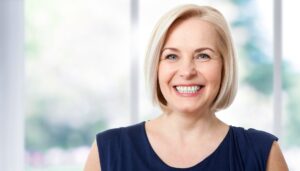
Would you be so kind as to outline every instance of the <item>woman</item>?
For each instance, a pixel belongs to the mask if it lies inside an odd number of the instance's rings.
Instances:
[[[147,56],[148,79],[152,88],[154,102],[159,104],[163,112],[158,118],[127,127],[108,130],[98,134],[87,161],[85,171],[185,171],[196,171],[200,170],[217,171],[265,171],[284,171],[288,169],[281,151],[277,142],[277,138],[269,133],[252,129],[246,130],[239,127],[230,126],[220,120],[215,116],[215,112],[229,106],[235,97],[237,85],[237,76],[235,54],[229,29],[225,20],[221,13],[211,7],[192,5],[185,5],[174,9],[161,18],[154,30],[149,46]]]

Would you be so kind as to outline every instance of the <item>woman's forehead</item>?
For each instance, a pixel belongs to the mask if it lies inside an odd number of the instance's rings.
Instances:
[[[217,42],[219,38],[217,33],[213,25],[206,21],[205,21],[198,17],[193,17],[188,19],[177,22],[172,25],[167,34],[163,48],[169,47],[170,48],[187,48],[187,47],[199,49],[200,48],[208,47],[216,50],[217,44]]]

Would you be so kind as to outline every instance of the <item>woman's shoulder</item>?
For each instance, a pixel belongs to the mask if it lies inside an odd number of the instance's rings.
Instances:
[[[144,124],[144,122],[141,122],[139,123],[127,126],[121,127],[112,128],[102,131],[98,133],[97,132],[96,138],[98,142],[98,140],[105,141],[114,141],[118,140],[121,136],[129,136],[137,134],[141,129],[142,131],[142,127]]]
[[[274,135],[270,133],[265,131],[252,128],[247,129],[242,127],[239,127],[231,126],[232,129],[235,137],[240,139],[244,139],[245,141],[252,142],[256,144],[264,144],[269,142],[269,143],[274,141],[278,141],[278,138]]]
[[[237,127],[231,126],[232,130],[232,137],[234,149],[238,151],[238,153],[241,154],[242,159],[243,157],[244,165],[247,167],[255,169],[261,168],[265,169],[270,151],[274,142],[274,141],[278,141],[278,138],[274,135],[265,131],[259,130],[252,128],[246,129],[242,127]]]
[[[100,156],[101,164],[105,169],[106,167],[115,165],[115,163],[113,162],[119,161],[119,156],[126,153],[123,152],[126,151],[131,151],[133,147],[137,147],[138,148],[135,143],[141,141],[139,141],[141,136],[139,136],[139,135],[143,129],[142,130],[144,121],[140,123],[128,126],[108,129],[98,133],[96,136],[96,140],[98,148],[98,152]]]

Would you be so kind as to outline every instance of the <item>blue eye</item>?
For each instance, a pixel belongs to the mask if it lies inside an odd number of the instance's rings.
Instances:
[[[165,58],[165,59],[170,60],[176,60],[177,58],[177,56],[173,54],[169,54],[171,55],[167,55]]]
[[[201,60],[206,61],[210,59],[210,56],[204,53],[202,53],[198,55],[197,56],[196,58]]]

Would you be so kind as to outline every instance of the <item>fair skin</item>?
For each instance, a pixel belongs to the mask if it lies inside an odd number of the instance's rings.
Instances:
[[[206,22],[204,22],[198,18],[192,18],[182,22],[177,23],[170,29],[161,53],[158,71],[159,84],[161,91],[167,102],[168,112],[156,119],[146,123],[146,127],[148,138],[154,150],[166,164],[173,167],[184,168],[193,166],[213,152],[224,138],[228,131],[229,127],[216,118],[210,110],[210,106],[217,94],[221,83],[222,59],[218,51],[217,44],[218,38],[212,26]],[[168,133],[173,131],[173,135]],[[175,149],[181,149],[180,151]]]
[[[92,146],[86,162],[85,164],[84,171],[101,171],[101,166],[99,157],[98,152],[98,148],[96,142],[95,140]]]
[[[159,84],[161,91],[167,102],[168,111],[155,119],[145,123],[146,134],[153,149],[164,163],[172,167],[181,168],[187,168],[193,166],[206,158],[217,148],[224,138],[229,130],[229,126],[218,119],[210,109],[210,107],[217,94],[220,87],[222,67],[222,59],[217,46],[218,37],[212,25],[204,21],[197,17],[193,17],[175,24],[169,31],[161,53],[158,71]],[[277,142],[274,142],[269,155],[267,166],[267,171],[284,171],[288,169],[281,151]],[[97,145],[94,142],[85,167],[85,171],[99,171],[100,169]]]

